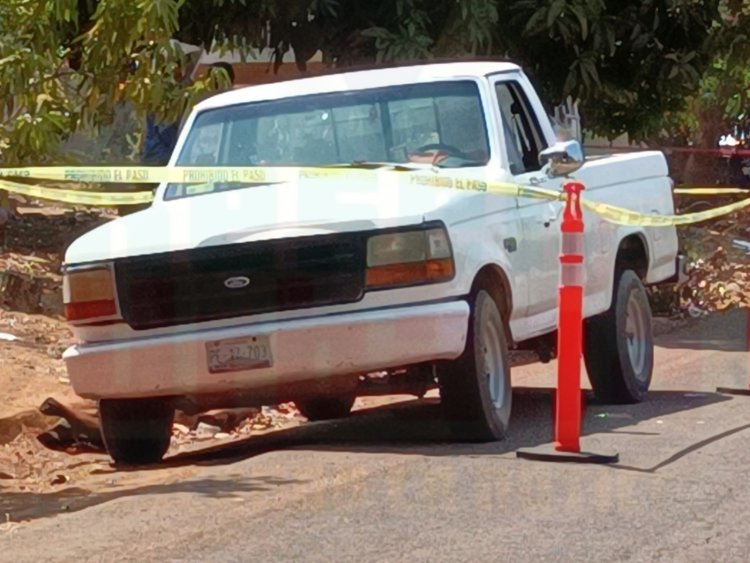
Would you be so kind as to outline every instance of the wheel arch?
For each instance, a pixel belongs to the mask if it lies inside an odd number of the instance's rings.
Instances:
[[[636,232],[627,235],[620,240],[615,259],[614,270],[616,276],[618,271],[625,269],[633,269],[641,280],[645,280],[648,273],[650,261],[650,256],[648,243],[644,233],[640,232]]]
[[[508,276],[502,268],[496,264],[485,264],[478,271],[474,277],[471,288],[471,297],[475,296],[479,291],[483,289],[491,295],[500,308],[500,313],[510,342],[514,341],[512,335],[510,328],[510,319],[513,308],[512,289]]]

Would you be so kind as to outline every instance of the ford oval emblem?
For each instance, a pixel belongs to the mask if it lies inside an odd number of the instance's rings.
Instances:
[[[243,276],[236,276],[228,278],[224,282],[224,286],[230,289],[238,289],[246,287],[250,284],[250,278]]]

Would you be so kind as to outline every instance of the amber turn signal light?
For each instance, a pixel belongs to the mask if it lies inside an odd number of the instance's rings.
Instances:
[[[450,281],[454,275],[453,259],[447,258],[383,266],[372,267],[367,270],[366,281],[368,288],[388,287]]]

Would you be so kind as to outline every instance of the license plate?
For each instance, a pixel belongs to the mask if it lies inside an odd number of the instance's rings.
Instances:
[[[263,368],[272,366],[272,358],[269,337],[265,336],[260,336],[206,343],[208,367],[210,373],[219,373]]]

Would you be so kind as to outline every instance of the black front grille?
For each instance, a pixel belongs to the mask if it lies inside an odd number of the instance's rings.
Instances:
[[[145,329],[235,317],[266,312],[353,302],[363,297],[366,241],[362,234],[316,236],[200,248],[192,250],[119,259],[115,264],[119,300],[124,319],[135,329]],[[240,286],[248,279],[249,283],[243,287],[226,287],[231,277]]]

